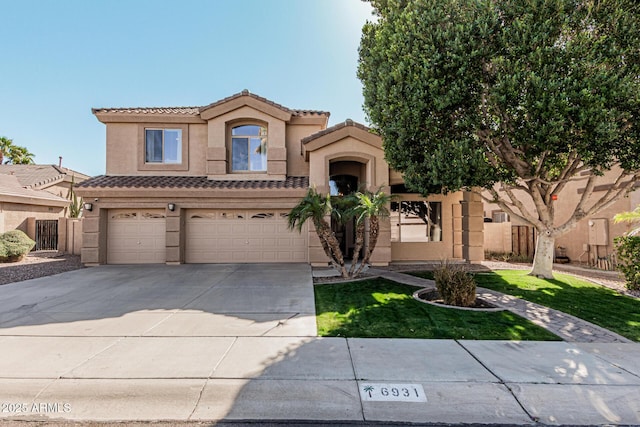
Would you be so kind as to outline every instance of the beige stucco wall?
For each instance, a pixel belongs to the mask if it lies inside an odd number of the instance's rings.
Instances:
[[[27,218],[34,217],[37,219],[57,219],[63,215],[63,208],[43,206],[19,204],[15,203],[0,202],[0,220],[3,220],[0,226],[0,232],[3,232],[17,229],[27,233]]]
[[[606,219],[608,230],[608,245],[597,247],[599,256],[606,256],[614,253],[615,249],[613,239],[628,230],[630,226],[623,224],[614,224],[612,219],[614,215],[620,212],[632,210],[640,203],[640,190],[636,190],[627,197],[622,198],[609,207],[588,218],[583,219],[577,223],[577,226],[566,234],[556,239],[555,245],[564,247],[569,258],[573,261],[580,261],[587,262],[590,256],[595,256],[595,248],[589,248],[590,253],[585,251],[584,245],[589,244],[589,220],[596,219]],[[580,177],[581,179],[569,183],[558,196],[555,206],[556,214],[555,224],[559,225],[565,222],[572,214],[582,195],[582,190],[586,183],[586,177]],[[593,204],[596,199],[603,195],[607,185],[614,181],[617,172],[615,170],[597,178],[596,185],[596,190],[587,203],[587,208]],[[521,195],[520,199],[530,212],[535,215],[535,209],[533,203],[528,196],[521,192],[515,192]],[[491,212],[500,209],[497,205],[484,202],[484,209],[485,216],[491,217]],[[511,215],[511,225],[526,225],[523,221]],[[494,231],[489,229],[485,239],[493,239],[497,237],[488,234]]]
[[[324,125],[317,123],[288,124],[279,119],[246,106],[211,119],[207,124],[180,124],[187,127],[187,131],[183,132],[183,144],[188,144],[186,164],[188,170],[177,170],[173,165],[153,165],[157,170],[141,170],[141,156],[143,152],[144,140],[142,129],[149,127],[157,128],[161,127],[174,128],[178,125],[174,123],[107,123],[107,140],[106,175],[184,175],[199,176],[208,175],[212,179],[260,179],[260,174],[248,174],[228,173],[229,137],[230,127],[244,123],[258,123],[266,125],[268,129],[268,179],[282,179],[286,176],[308,176],[308,164],[301,153],[300,139],[322,129]]]
[[[315,186],[320,193],[327,193],[329,190],[329,177],[330,163],[340,161],[353,161],[362,163],[366,166],[365,179],[359,184],[366,184],[368,190],[376,190],[381,187],[387,187],[389,183],[389,169],[384,159],[384,155],[382,150],[358,139],[352,136],[349,136],[335,143],[321,147],[309,154],[310,173],[310,186]]]
[[[82,247],[82,230],[83,218],[59,218],[58,223],[58,250],[64,252],[80,256]]]
[[[131,175],[137,173],[138,132],[138,124],[132,123],[109,123],[106,127],[106,175]]]
[[[106,175],[184,175],[201,176],[206,175],[206,152],[207,128],[205,124],[184,123],[180,124],[174,123],[108,123],[106,133],[107,140],[106,167]],[[153,165],[144,169],[144,153],[144,128],[183,128],[183,165]]]
[[[511,234],[512,230],[512,222],[492,222],[490,223],[484,223],[484,250],[487,251],[502,253],[508,253],[512,251],[512,238]]]
[[[305,125],[297,125],[293,124],[287,126],[286,131],[287,157],[287,176],[309,176],[309,163],[305,159],[302,145],[300,141],[304,138],[317,132],[323,129],[323,126],[319,124]]]

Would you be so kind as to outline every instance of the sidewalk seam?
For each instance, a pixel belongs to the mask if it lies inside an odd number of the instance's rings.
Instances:
[[[492,375],[499,380],[499,384],[503,385],[507,389],[509,393],[520,407],[529,419],[535,423],[539,423],[538,418],[533,416],[524,406],[517,397],[509,385],[499,376],[494,372],[486,365],[458,340],[456,338],[454,341],[475,360],[482,366]]]
[[[351,351],[349,342],[349,338],[344,338],[346,343],[352,369],[354,381],[356,387],[357,399],[359,400],[359,404],[361,411],[361,415],[363,422],[367,421],[361,396],[360,395],[359,383],[356,372],[355,365],[353,360],[353,356]]]
[[[527,416],[532,421],[537,424],[539,421],[538,419],[529,413],[522,403],[515,394],[511,388],[507,384],[499,375],[494,372],[486,365],[479,359],[466,347],[458,340],[454,340],[457,344],[480,364],[484,368],[492,375],[498,379],[499,383],[503,385],[509,392],[509,393]]]
[[[57,379],[64,379],[66,375],[70,373],[84,364],[90,361],[99,355],[105,352],[119,343],[127,339],[127,337],[122,336],[118,337],[119,338],[109,345],[89,357],[68,370],[59,375]],[[69,377],[69,379],[73,379],[73,377]],[[92,336],[87,338],[93,338]]]
[[[229,353],[231,349],[235,344],[238,340],[240,338],[236,336],[225,352],[210,372],[208,376],[205,380],[203,385],[198,395],[198,397],[193,408],[191,412],[187,418],[187,420],[191,420],[194,414],[198,407],[203,395],[205,389],[209,381],[216,370]]]

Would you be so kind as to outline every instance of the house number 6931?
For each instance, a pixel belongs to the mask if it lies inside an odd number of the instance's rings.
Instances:
[[[422,384],[397,384],[375,383],[360,383],[359,387],[360,395],[362,401],[386,401],[409,402],[428,402]]]

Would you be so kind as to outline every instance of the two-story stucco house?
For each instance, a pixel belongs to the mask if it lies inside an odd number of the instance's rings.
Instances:
[[[381,223],[381,233],[372,261],[375,265],[426,260],[456,259],[479,260],[483,255],[483,205],[469,193],[459,193],[423,198],[405,191],[401,175],[391,170],[385,161],[381,139],[364,126],[349,120],[328,128],[329,112],[291,109],[245,91],[203,107],[135,108],[100,108],[92,111],[106,127],[107,148],[106,173],[80,184],[76,192],[92,205],[85,213],[82,260],[86,264],[155,263],[304,262],[326,266],[327,259],[311,225],[305,226],[302,233],[288,230],[286,220],[288,212],[313,185],[322,193],[344,193],[364,187],[373,190],[380,188],[397,195],[391,206],[391,216]],[[348,255],[353,244],[353,227],[335,225],[335,231]]]

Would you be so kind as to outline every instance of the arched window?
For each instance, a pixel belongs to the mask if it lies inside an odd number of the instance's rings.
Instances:
[[[232,128],[231,132],[232,142],[231,146],[232,156],[231,168],[232,172],[267,172],[267,127],[256,125],[241,125]]]

